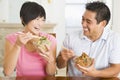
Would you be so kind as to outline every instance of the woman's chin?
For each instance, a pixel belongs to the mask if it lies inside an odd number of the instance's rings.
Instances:
[[[39,34],[41,30],[39,29],[30,29],[29,31],[34,35],[39,35]]]
[[[33,35],[39,35],[39,33],[33,33]]]
[[[39,35],[40,32],[38,31],[32,31],[30,32],[34,35]]]

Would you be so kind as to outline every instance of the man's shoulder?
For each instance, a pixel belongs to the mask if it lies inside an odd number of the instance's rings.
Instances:
[[[110,27],[105,27],[104,32],[105,36],[106,34],[108,38],[119,38],[120,37],[120,33],[115,32],[115,31],[110,29]]]
[[[120,33],[116,32],[112,30],[111,30],[109,34],[110,37],[119,38],[120,38]]]
[[[111,30],[108,35],[107,38],[108,36],[107,40],[113,42],[118,43],[120,40],[120,33],[114,32],[116,31]]]

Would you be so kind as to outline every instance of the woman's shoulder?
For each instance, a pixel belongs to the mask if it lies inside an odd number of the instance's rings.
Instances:
[[[16,38],[17,35],[21,33],[22,32],[14,32],[12,33],[8,34],[7,33],[6,38]]]
[[[12,32],[14,33],[7,34],[5,38],[7,40],[11,42],[12,43],[14,43],[16,41],[17,37],[17,35],[21,32]]]

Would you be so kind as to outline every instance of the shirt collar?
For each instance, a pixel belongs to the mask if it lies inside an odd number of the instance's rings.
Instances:
[[[88,39],[87,36],[86,37],[83,33],[83,30],[81,34],[80,32],[80,39],[85,39],[83,40]]]
[[[107,40],[110,30],[111,31],[109,27],[106,26],[104,29],[103,34],[102,34],[100,39]]]

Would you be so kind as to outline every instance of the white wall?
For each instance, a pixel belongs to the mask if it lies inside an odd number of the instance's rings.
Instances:
[[[0,22],[3,22],[8,21],[8,16],[9,12],[8,7],[8,0],[0,0]]]
[[[113,24],[112,29],[117,32],[120,33],[120,0],[113,0]]]
[[[65,11],[64,12],[65,8],[65,1],[63,0],[51,0],[51,3],[47,3],[46,1],[48,0],[44,1],[42,1],[42,3],[45,8],[47,15],[47,21],[45,22],[51,23],[55,23],[56,25],[55,29],[54,30],[55,34],[56,32],[57,42],[57,46],[58,44],[57,49],[57,53],[58,53],[61,47],[63,40],[65,36],[65,13],[64,15]]]
[[[65,36],[65,14],[64,16],[65,10],[64,12],[65,8],[64,10],[65,6],[65,1],[63,0],[53,0],[55,1],[54,6],[54,15],[53,13],[54,16],[53,21],[57,21],[55,22],[57,25],[55,29],[56,34],[57,32],[57,37],[58,51],[56,52],[59,52],[59,48],[60,49]]]

